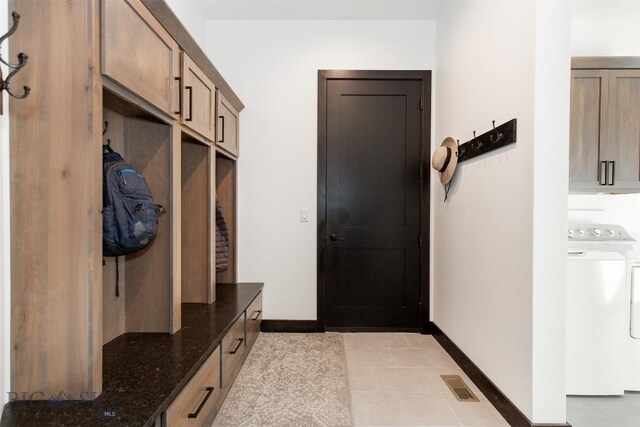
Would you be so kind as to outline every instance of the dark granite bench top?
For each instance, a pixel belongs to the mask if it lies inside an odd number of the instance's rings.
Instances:
[[[61,396],[61,400],[45,401],[14,401],[5,405],[0,426],[152,426],[156,420],[182,390],[219,343],[229,328],[261,291],[263,286],[260,282],[259,283],[219,284],[216,290],[216,301],[212,304],[182,304],[182,328],[173,335],[157,333],[126,333],[103,346],[103,393],[95,400],[68,400],[68,396]]]

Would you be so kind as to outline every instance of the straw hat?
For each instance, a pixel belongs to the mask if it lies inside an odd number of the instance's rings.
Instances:
[[[457,164],[458,158],[457,153],[458,147],[453,138],[447,137],[442,143],[440,147],[435,150],[432,157],[432,166],[436,171],[440,172],[440,182],[445,185],[450,182],[454,174]]]

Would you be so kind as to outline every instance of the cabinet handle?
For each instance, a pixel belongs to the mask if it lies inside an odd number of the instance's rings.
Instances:
[[[608,184],[608,185],[612,185],[611,186],[615,184],[615,161],[609,161],[608,163],[610,164],[611,168],[611,174],[610,176],[611,178]]]
[[[178,83],[179,92],[179,110],[174,112],[176,113],[174,114],[180,115],[182,114],[183,104],[183,95],[181,81],[182,80],[181,77],[175,77],[175,79]]]
[[[259,310],[254,312],[254,316],[250,319],[253,321],[258,320],[259,316],[260,318],[261,310]]]
[[[225,117],[223,116],[219,116],[219,117],[221,120],[221,138],[219,141],[220,143],[224,143],[225,127]]]
[[[192,121],[192,86],[185,86],[185,89],[189,91],[189,116],[184,120],[187,121]]]
[[[600,164],[600,170],[599,185],[607,185],[608,167],[608,163],[605,161],[601,161]],[[603,169],[603,165],[604,167],[604,172]]]
[[[229,353],[232,354],[232,355],[237,353],[244,340],[243,338],[239,338],[237,339],[238,343],[235,348]]]
[[[207,387],[206,390],[207,392],[203,400],[202,400],[195,413],[192,413],[188,414],[188,418],[193,419],[193,418],[197,418],[202,409],[214,390],[214,387]]]

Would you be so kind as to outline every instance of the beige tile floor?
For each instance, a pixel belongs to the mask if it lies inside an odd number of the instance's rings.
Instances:
[[[397,333],[343,333],[351,389],[353,420],[355,426],[439,426],[500,427],[509,425],[505,421],[432,336]],[[458,402],[441,379],[440,374],[460,374],[479,398],[480,402]]]

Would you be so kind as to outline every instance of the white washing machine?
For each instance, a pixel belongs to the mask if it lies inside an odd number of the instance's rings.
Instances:
[[[640,391],[640,244],[620,226],[609,224],[572,224],[569,229],[567,316],[567,394],[578,395],[620,395],[627,391]]]

